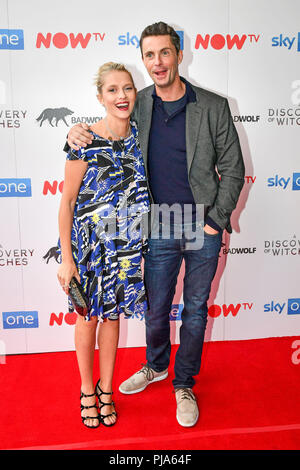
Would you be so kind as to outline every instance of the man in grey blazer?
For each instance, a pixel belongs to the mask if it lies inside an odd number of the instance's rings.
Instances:
[[[140,392],[152,383],[167,378],[171,350],[169,317],[181,264],[185,260],[185,273],[183,291],[184,306],[181,317],[180,344],[176,353],[173,384],[177,403],[176,417],[180,425],[187,427],[194,426],[199,416],[197,401],[192,389],[195,383],[194,377],[199,373],[208,311],[207,304],[213,279],[217,268],[223,229],[231,233],[230,216],[236,206],[244,181],[244,165],[237,133],[233,123],[227,99],[193,85],[178,74],[183,55],[180,45],[180,39],[173,28],[162,22],[148,26],[142,33],[140,41],[143,62],[154,84],[138,92],[133,118],[138,124],[140,144],[148,177],[150,193],[154,208],[179,207],[185,214],[185,208],[189,207],[190,220],[169,219],[168,225],[169,233],[167,237],[162,233],[166,223],[165,210],[159,211],[155,232],[153,228],[149,238],[149,249],[145,256],[145,281],[150,309],[145,314],[147,347],[146,354],[147,362],[141,369],[120,385],[120,391],[126,395]],[[68,141],[70,146],[85,144],[90,137],[82,127],[77,126],[70,131]],[[198,243],[191,243],[191,234],[196,236]],[[197,217],[202,212],[202,218]]]

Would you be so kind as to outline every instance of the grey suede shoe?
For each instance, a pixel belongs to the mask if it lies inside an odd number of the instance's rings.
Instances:
[[[193,393],[191,388],[179,388],[175,389],[175,393],[177,404],[177,410],[176,417],[179,424],[184,427],[191,427],[195,425],[198,420],[199,416],[199,412],[197,404],[195,395]]]
[[[168,377],[168,369],[161,372],[157,372],[155,371],[147,365],[141,364],[143,365],[142,369],[135,373],[128,379],[121,384],[119,388],[119,391],[124,394],[132,394],[140,392],[144,390],[150,383],[160,381]]]

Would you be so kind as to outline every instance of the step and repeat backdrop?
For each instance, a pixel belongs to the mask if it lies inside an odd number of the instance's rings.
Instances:
[[[248,339],[300,335],[300,285],[299,281],[300,245],[300,34],[300,2],[296,0],[174,0],[170,1],[152,0],[148,2],[116,0],[112,3],[99,0],[80,1],[0,0],[0,145],[1,163],[0,186],[1,227],[0,236],[0,287],[1,293],[0,342],[1,354],[10,354],[73,350],[76,314],[67,313],[67,300],[58,283],[56,276],[58,265],[55,248],[58,240],[58,211],[63,185],[65,157],[63,147],[70,127],[79,122],[94,123],[104,114],[97,100],[93,80],[99,66],[107,61],[124,62],[132,72],[138,90],[152,83],[142,63],[139,47],[139,36],[146,25],[161,20],[171,24],[180,35],[184,58],[179,73],[194,84],[228,97],[232,115],[239,135],[246,167],[245,184],[237,207],[232,216],[233,234],[224,233],[218,270],[210,295],[206,341]],[[145,346],[145,319],[141,314],[130,319],[121,319],[120,347]],[[182,292],[184,265],[181,270],[170,316],[172,342],[177,343],[183,305]]]

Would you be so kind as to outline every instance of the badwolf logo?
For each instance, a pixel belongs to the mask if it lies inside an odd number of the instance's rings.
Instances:
[[[54,127],[53,122],[54,119],[56,124],[55,123],[56,128],[58,126],[58,122],[62,120],[69,128],[68,122],[67,124],[65,117],[73,114],[73,111],[72,111],[67,108],[63,107],[61,108],[48,108],[44,109],[37,119],[36,120],[36,121],[40,121],[40,127],[41,127],[44,121],[48,121],[51,126]]]
[[[235,248],[223,248],[223,250],[222,251],[224,255],[231,254],[253,254],[255,253],[257,248],[255,247],[239,247]]]
[[[51,247],[43,257],[43,258],[46,262],[46,264],[48,264],[50,260],[50,259],[54,258],[54,260],[58,263],[59,254],[58,251],[58,246],[53,246],[55,247]]]
[[[260,118],[260,116],[258,115],[234,115],[233,117],[233,121],[236,122],[258,122]]]
[[[17,29],[0,29],[0,50],[2,49],[15,50],[23,50],[24,48],[24,35],[23,30]]]

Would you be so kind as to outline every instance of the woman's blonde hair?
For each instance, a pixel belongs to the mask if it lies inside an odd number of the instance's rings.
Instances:
[[[119,63],[112,62],[108,62],[99,67],[94,83],[96,85],[98,93],[101,94],[106,74],[113,71],[120,71],[128,73],[133,84],[135,87],[132,75],[126,68],[123,64]]]

